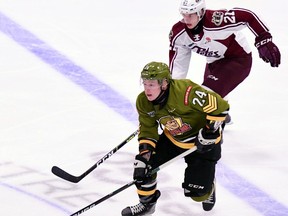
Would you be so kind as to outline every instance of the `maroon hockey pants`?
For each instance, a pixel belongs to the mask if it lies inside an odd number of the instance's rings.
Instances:
[[[224,97],[240,84],[244,80],[248,77],[252,66],[252,57],[251,53],[239,58],[226,58],[218,60],[212,63],[206,65],[204,76],[204,80],[202,85],[207,87],[217,93],[221,96]]]

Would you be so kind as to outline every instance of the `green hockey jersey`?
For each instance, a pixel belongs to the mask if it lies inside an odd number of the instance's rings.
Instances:
[[[169,90],[169,96],[166,104],[160,108],[159,105],[153,105],[153,103],[147,99],[144,91],[137,96],[136,106],[139,116],[139,131],[138,140],[150,140],[149,144],[153,145],[156,144],[159,137],[159,128],[163,129],[167,137],[175,144],[182,148],[189,148],[193,146],[187,145],[198,133],[199,130],[205,126],[207,119],[216,118],[229,110],[229,105],[227,101],[220,97],[217,93],[204,89],[204,88],[188,79],[184,79],[180,80],[171,80]]]

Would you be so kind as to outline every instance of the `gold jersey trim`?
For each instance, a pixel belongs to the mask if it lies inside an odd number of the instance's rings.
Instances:
[[[218,116],[213,116],[207,115],[206,119],[208,120],[215,121],[224,121],[226,117],[227,116],[220,116],[222,117]]]
[[[148,139],[141,139],[139,142],[139,144],[148,144],[152,146],[154,148],[156,148],[156,146],[155,142],[152,141]]]
[[[213,112],[213,111],[217,110],[217,101],[216,97],[210,94],[208,94],[208,105],[203,108],[203,111],[207,113]]]
[[[189,149],[195,146],[195,142],[191,143],[186,143],[180,142],[174,139],[172,135],[170,134],[168,130],[165,129],[164,132],[168,139],[174,144],[179,147],[183,149]],[[222,137],[222,133],[220,133],[220,136],[216,139],[215,144],[217,144],[221,141]]]
[[[195,145],[194,141],[193,143],[186,143],[180,142],[174,139],[172,135],[170,134],[168,130],[164,129],[164,132],[165,134],[172,143],[181,148],[185,149],[189,149],[195,146]]]
[[[138,194],[144,196],[148,196],[154,194],[156,191],[156,189],[148,191],[139,190],[138,188],[137,192]]]

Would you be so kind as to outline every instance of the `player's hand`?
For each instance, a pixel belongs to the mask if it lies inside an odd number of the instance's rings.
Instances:
[[[195,144],[197,147],[197,151],[202,153],[207,152],[211,150],[212,150],[216,143],[217,139],[221,138],[220,132],[220,128],[219,128],[215,131],[211,131],[205,128],[201,128],[199,132],[197,138],[196,136]]]
[[[151,168],[147,159],[142,156],[142,155],[139,154],[135,156],[134,167],[133,179],[136,180],[136,184],[145,184],[145,183],[147,179],[147,175]]]
[[[268,32],[267,32],[255,38],[255,45],[258,50],[259,54],[259,57],[263,59],[263,61],[267,62],[268,64],[270,61],[270,65],[273,67],[278,67],[280,64],[281,59],[281,55],[279,50],[277,46],[272,42],[272,37],[270,33]]]

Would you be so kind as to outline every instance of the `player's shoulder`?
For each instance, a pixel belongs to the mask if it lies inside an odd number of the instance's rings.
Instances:
[[[178,22],[173,25],[170,31],[169,38],[171,39],[173,38],[180,33],[180,34],[185,31],[185,26],[186,26],[184,22],[182,20]]]
[[[138,94],[137,99],[136,98],[137,103],[142,101],[146,99],[146,96],[144,91],[142,91],[142,92]]]
[[[139,110],[139,108],[143,110],[144,110],[151,107],[152,103],[148,100],[144,91],[142,91],[137,97],[136,101],[136,105]]]
[[[181,92],[182,91],[186,92],[188,88],[190,90],[195,87],[196,87],[200,86],[191,80],[189,79],[174,79],[172,83],[173,88],[177,89],[176,90],[177,92],[177,90]]]
[[[177,31],[181,30],[180,31],[184,29],[185,29],[185,22],[184,24],[183,20],[181,20],[179,21],[172,26],[172,30],[179,30]]]

